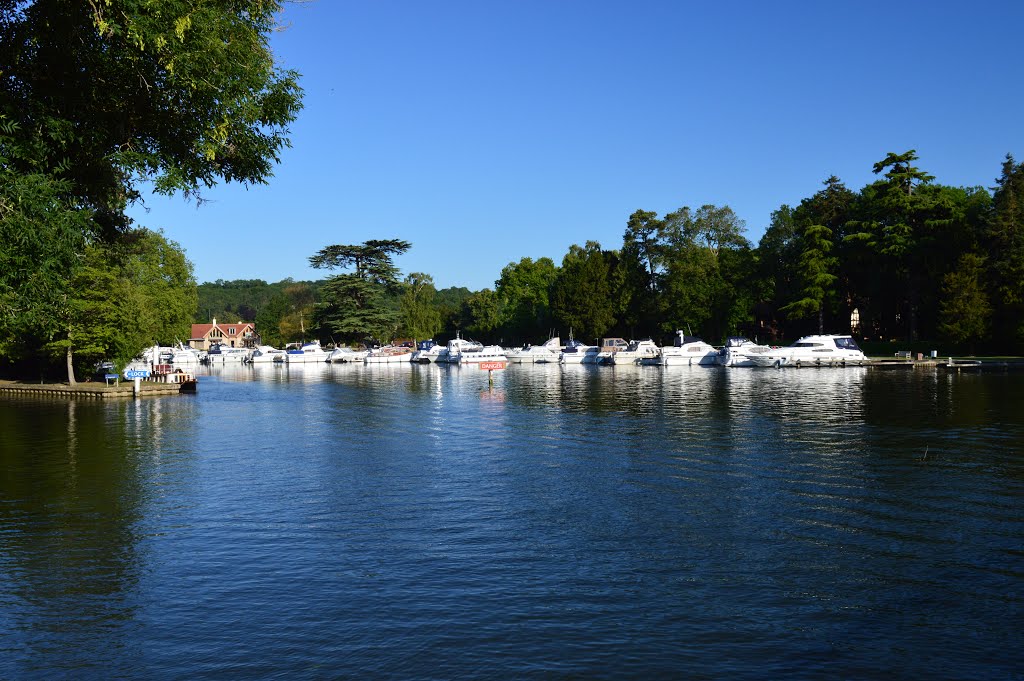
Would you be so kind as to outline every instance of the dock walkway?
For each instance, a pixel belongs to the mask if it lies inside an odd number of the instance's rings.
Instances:
[[[87,382],[70,385],[66,383],[44,383],[36,384],[13,381],[0,381],[0,395],[28,397],[91,398],[96,399],[129,398],[135,395],[132,381],[123,381],[118,385],[108,385],[97,382]],[[172,384],[142,381],[140,397],[178,394],[183,392],[179,384]]]

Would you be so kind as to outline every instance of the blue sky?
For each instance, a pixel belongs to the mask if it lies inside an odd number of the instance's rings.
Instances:
[[[218,279],[319,279],[327,273],[309,268],[308,257],[325,246],[391,238],[408,239],[413,248],[397,260],[403,272],[428,272],[439,286],[492,287],[506,263],[548,256],[558,264],[570,245],[596,239],[606,248],[619,248],[626,220],[638,208],[664,214],[681,206],[730,205],[746,223],[748,238],[756,244],[775,209],[813,194],[832,173],[856,191],[874,179],[870,167],[888,153],[917,149],[920,167],[944,184],[992,187],[1007,152],[1024,161],[1024,52],[1020,48],[1024,2],[727,2],[554,0],[448,2],[316,0],[287,6],[272,44],[281,66],[300,71],[306,96],[287,149],[268,186],[222,185],[206,192],[204,204],[152,196],[131,212],[141,225],[161,229],[185,248],[200,282]]]

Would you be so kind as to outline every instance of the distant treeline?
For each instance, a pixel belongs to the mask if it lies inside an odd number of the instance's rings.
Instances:
[[[572,246],[558,265],[548,258],[513,261],[500,272],[493,289],[434,288],[431,276],[416,272],[384,288],[375,301],[382,314],[373,321],[338,323],[342,288],[311,282],[220,281],[199,286],[199,321],[214,316],[255,321],[266,342],[277,343],[319,336],[325,342],[382,342],[397,337],[452,337],[456,334],[507,345],[542,341],[553,333],[589,341],[606,335],[667,340],[679,328],[717,343],[737,333],[776,343],[812,332],[852,332],[864,340],[941,341],[945,349],[1021,353],[1024,344],[1024,167],[1008,155],[994,188],[943,186],[915,165],[915,151],[888,155],[873,167],[880,179],[854,192],[834,176],[825,179],[822,189],[795,206],[781,205],[756,247],[744,236],[745,225],[728,206],[684,207],[663,216],[639,209],[628,217],[621,245],[609,249],[594,241]]]

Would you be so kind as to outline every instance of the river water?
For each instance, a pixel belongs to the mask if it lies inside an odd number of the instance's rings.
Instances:
[[[1020,678],[1024,665],[1024,374],[957,374],[928,370],[511,366],[493,378],[473,367],[319,366],[203,369],[197,394],[109,403],[0,399],[0,678],[979,678]]]

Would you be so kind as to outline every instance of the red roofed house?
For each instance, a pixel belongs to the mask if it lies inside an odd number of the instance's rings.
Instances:
[[[196,349],[208,350],[212,344],[218,343],[232,347],[254,347],[258,341],[258,337],[255,331],[255,324],[250,322],[224,323],[218,324],[215,317],[210,324],[192,324],[191,329],[191,337],[189,341],[189,346]]]

